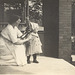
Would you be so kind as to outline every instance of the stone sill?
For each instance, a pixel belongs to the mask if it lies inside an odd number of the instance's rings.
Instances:
[[[75,55],[71,55],[73,63],[75,60]]]

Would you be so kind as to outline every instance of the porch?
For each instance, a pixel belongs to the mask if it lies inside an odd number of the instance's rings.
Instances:
[[[75,67],[66,61],[62,59],[52,58],[51,57],[39,56],[38,59],[40,63],[36,64],[34,63],[28,64],[24,66],[0,66],[0,73],[1,75],[4,74],[11,75],[9,74],[19,75],[17,74],[22,75],[75,75]],[[1,64],[1,60],[0,62]]]

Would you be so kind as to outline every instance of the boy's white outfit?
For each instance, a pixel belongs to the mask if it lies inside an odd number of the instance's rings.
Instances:
[[[42,44],[39,37],[38,33],[35,33],[33,32],[29,35],[33,38],[28,42],[30,42],[30,46],[28,46],[27,51],[27,56],[39,53],[42,53],[42,46],[41,48]],[[32,23],[31,21],[31,25],[33,30],[36,29],[37,29],[37,32],[39,27],[37,23]]]

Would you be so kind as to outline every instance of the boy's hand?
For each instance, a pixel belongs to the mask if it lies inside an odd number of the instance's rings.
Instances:
[[[32,38],[30,34],[27,38],[27,39],[32,40],[30,39]]]

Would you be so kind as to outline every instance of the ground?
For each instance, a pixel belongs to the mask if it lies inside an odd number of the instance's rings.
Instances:
[[[40,63],[36,64],[34,63],[28,64],[24,66],[11,66],[13,65],[9,66],[0,66],[0,74],[2,75],[3,74],[7,74],[8,75],[13,74],[18,75],[16,74],[23,75],[21,74],[26,75],[75,75],[75,66],[72,65],[66,61],[62,59],[52,58],[52,57],[38,56],[38,59]]]

